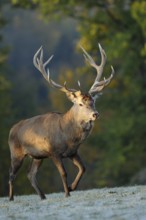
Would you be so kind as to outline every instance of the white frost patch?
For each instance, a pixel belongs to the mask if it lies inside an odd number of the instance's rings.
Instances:
[[[63,193],[55,193],[47,195],[47,199],[42,201],[40,199],[37,195],[23,196],[15,196],[15,201],[9,202],[8,198],[0,198],[0,219],[5,220],[12,220],[17,219],[24,220],[22,219],[41,220],[45,219],[58,220],[66,220],[71,219],[76,220],[87,219],[106,220],[104,219],[113,220],[146,220],[146,186],[136,186],[132,187],[126,187],[112,188],[96,189],[84,191],[76,191],[71,193],[71,197],[65,198]]]

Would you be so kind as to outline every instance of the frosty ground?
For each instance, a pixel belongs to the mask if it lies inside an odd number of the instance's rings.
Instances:
[[[0,198],[0,219],[3,220],[25,219],[40,220],[46,219],[55,220],[63,220],[72,219],[76,220],[80,219],[91,219],[102,220],[106,219],[117,220],[146,220],[146,186],[135,186],[133,187],[126,187],[112,188],[96,189],[81,191],[72,192],[70,197],[66,198],[64,197],[64,193],[56,193],[48,194],[46,200],[41,200],[37,195],[23,196],[16,196],[14,202],[9,202],[7,198]]]

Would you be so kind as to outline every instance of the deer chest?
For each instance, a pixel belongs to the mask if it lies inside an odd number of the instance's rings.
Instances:
[[[63,157],[68,157],[74,155],[77,151],[79,147],[87,137],[90,133],[91,130],[93,126],[93,123],[91,122],[89,123],[82,123],[82,127],[77,131],[79,132],[76,132],[76,134],[72,136],[66,144],[66,148],[64,152],[62,154]]]

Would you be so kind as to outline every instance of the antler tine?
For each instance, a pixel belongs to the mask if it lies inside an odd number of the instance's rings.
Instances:
[[[101,64],[99,65],[97,65],[93,59],[82,46],[80,46],[83,51],[83,55],[84,55],[86,61],[88,61],[90,65],[96,69],[97,73],[97,75],[92,86],[91,87],[89,91],[89,94],[94,95],[92,94],[98,93],[106,86],[108,85],[113,77],[114,73],[114,70],[112,66],[111,65],[112,72],[109,78],[105,79],[104,77],[104,80],[100,81],[106,61],[106,54],[104,50],[101,46],[102,45],[98,44],[101,56]]]
[[[48,76],[48,80],[52,87],[54,87],[64,92],[76,92],[76,90],[74,89],[68,89],[66,85],[66,81],[64,82],[64,86],[62,86],[54,81],[55,80],[50,79],[50,73],[48,68],[47,70]]]
[[[104,82],[104,86],[107,86],[111,81],[113,77],[115,72],[113,66],[111,66],[111,70],[112,70],[111,74],[106,80],[105,76],[103,81]],[[101,82],[102,82],[102,81],[101,80]]]
[[[68,89],[66,85],[66,81],[64,84],[64,86],[61,85],[57,83],[50,78],[50,72],[48,67],[47,69],[47,73],[45,69],[45,68],[49,62],[50,62],[53,57],[53,54],[44,64],[43,61],[43,52],[42,45],[35,54],[33,60],[34,65],[42,74],[44,78],[48,81],[50,85],[58,89],[59,89],[64,92],[73,92],[77,91],[73,89]],[[39,55],[40,52],[40,57]]]
[[[48,76],[48,80],[50,84],[54,87],[58,89],[59,89],[63,90],[61,89],[65,88],[65,84],[64,87],[54,81],[55,80],[50,79],[50,72],[48,68],[47,70]]]
[[[101,56],[101,62],[100,66],[97,66],[97,73],[98,71],[97,76],[95,80],[99,81],[102,75],[103,69],[105,65],[106,61],[106,57],[107,59],[106,54],[104,50],[101,46],[102,45],[98,44]]]
[[[111,66],[112,71],[111,74],[107,79],[104,77],[104,80],[100,81],[101,82],[96,81],[93,85],[89,91],[89,94],[93,95],[94,94],[98,93],[99,92],[106,86],[110,83],[113,77],[115,72],[113,67]]]
[[[42,45],[35,54],[33,59],[33,63],[35,67],[39,70],[47,81],[48,81],[48,77],[46,72],[45,67],[51,60],[53,58],[53,54],[43,65],[43,52]],[[38,58],[39,53],[40,53],[40,57]]]
[[[83,55],[86,61],[89,62],[90,65],[96,69],[97,73],[97,75],[95,81],[99,81],[102,75],[103,69],[106,62],[106,56],[105,52],[101,46],[102,45],[98,44],[99,46],[99,48],[101,56],[101,64],[98,66],[93,59],[81,45],[80,46],[83,51]]]
[[[34,66],[38,69],[38,61],[37,57],[41,50],[42,50],[42,45],[35,54],[33,58],[33,62]]]
[[[81,86],[81,84],[79,80],[77,82],[79,89]]]
[[[80,46],[83,51],[83,55],[86,61],[89,62],[90,65],[96,68],[96,64],[92,57],[88,54],[86,50],[80,45]]]

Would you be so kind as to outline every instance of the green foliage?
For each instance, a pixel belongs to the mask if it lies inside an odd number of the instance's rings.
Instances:
[[[143,35],[143,41],[145,41],[146,33],[146,18],[145,20],[146,14],[146,2],[144,1],[136,1],[132,4],[131,11],[132,15],[134,19],[135,19],[142,31]],[[144,43],[143,47],[141,49],[141,53],[142,57],[146,57],[146,43]]]

